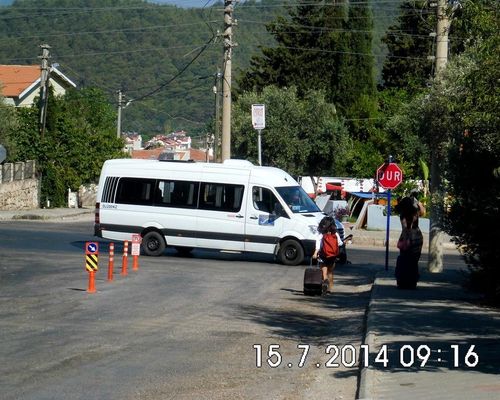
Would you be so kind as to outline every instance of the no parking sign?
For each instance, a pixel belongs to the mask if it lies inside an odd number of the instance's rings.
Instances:
[[[132,242],[131,255],[134,256],[139,256],[140,254],[140,246],[142,242],[142,238],[141,235],[137,234],[133,234],[135,235],[132,235]]]

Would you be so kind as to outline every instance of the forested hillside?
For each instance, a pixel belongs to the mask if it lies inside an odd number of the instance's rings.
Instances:
[[[100,87],[116,105],[118,88],[123,91],[125,102],[134,99],[123,112],[123,130],[149,134],[177,129],[201,132],[214,112],[214,76],[222,60],[222,38],[216,39],[217,31],[223,32],[223,9],[221,3],[200,9],[183,9],[173,6],[152,4],[139,0],[18,0],[13,5],[0,9],[0,64],[39,64],[40,43],[51,45],[51,62],[59,64],[59,69],[77,83],[79,87]],[[259,46],[272,46],[273,39],[266,30],[266,24],[282,13],[286,3],[282,0],[264,0],[260,2],[248,1],[237,5],[234,14],[239,23],[234,30],[234,39],[238,44],[234,51],[233,69],[235,75],[247,68],[251,56],[259,52]],[[374,5],[376,39],[395,16],[396,3]],[[376,47],[375,52],[379,54],[383,51]],[[187,70],[177,76],[187,66]]]

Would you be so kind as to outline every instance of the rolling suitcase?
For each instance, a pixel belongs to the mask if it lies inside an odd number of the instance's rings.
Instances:
[[[304,274],[304,278],[303,291],[304,295],[312,296],[317,295],[322,295],[326,293],[327,286],[324,284],[322,276],[322,271],[319,265],[312,266],[312,259],[310,266],[306,268]]]

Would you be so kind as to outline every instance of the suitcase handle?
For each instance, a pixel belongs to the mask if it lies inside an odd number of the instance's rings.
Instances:
[[[320,267],[320,265],[319,258],[316,258],[316,265],[319,269]],[[313,263],[313,257],[310,257],[310,267],[312,267]]]

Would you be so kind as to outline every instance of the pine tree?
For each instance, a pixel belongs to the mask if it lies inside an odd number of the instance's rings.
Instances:
[[[435,26],[433,13],[426,10],[424,1],[412,2],[401,4],[401,14],[396,24],[390,27],[388,32],[382,40],[387,45],[389,53],[382,70],[383,86],[387,88],[403,88],[412,92],[420,90],[426,86],[433,73],[433,61],[426,57],[433,55],[433,41],[429,34]]]
[[[374,62],[371,49],[373,23],[369,4],[358,0],[349,3],[343,0],[333,3],[320,1],[312,2],[308,0],[295,8],[289,10],[290,18],[280,17],[268,27],[276,39],[277,46],[272,48],[264,48],[261,56],[253,57],[250,68],[239,82],[240,91],[262,90],[265,86],[274,85],[281,87],[296,86],[300,97],[309,90],[324,90],[328,101],[335,104],[342,115],[349,119],[370,116],[375,106],[373,98],[375,92],[374,73]],[[366,137],[366,133],[357,133],[362,128],[354,127],[353,136]]]
[[[274,37],[278,46],[271,48],[262,48],[262,56],[254,56],[251,61],[251,66],[239,81],[239,87],[241,91],[262,90],[264,86],[275,85],[282,87],[295,86],[301,96],[309,90],[325,90],[328,101],[334,101],[338,99],[336,88],[338,84],[338,65],[343,52],[337,50],[343,47],[344,36],[343,31],[347,17],[347,12],[343,0],[339,3],[327,4],[319,0],[313,1],[300,1],[304,4],[289,9],[289,17],[279,17],[266,28]]]

